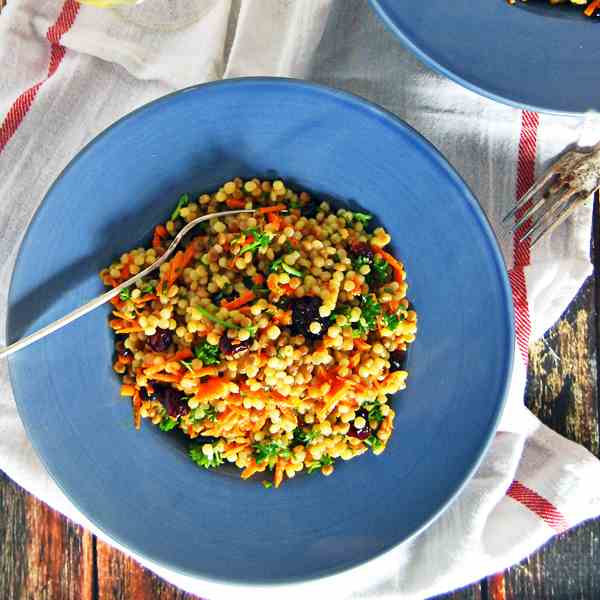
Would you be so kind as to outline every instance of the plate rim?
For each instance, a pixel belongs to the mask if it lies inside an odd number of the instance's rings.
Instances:
[[[483,97],[517,109],[558,116],[580,117],[591,109],[570,110],[549,106],[542,106],[514,99],[484,88],[465,77],[458,74],[434,59],[416,43],[412,39],[392,18],[383,7],[384,0],[368,0],[375,13],[400,42],[412,52],[423,64],[465,88]]]
[[[457,171],[432,142],[399,117],[378,104],[351,92],[307,80],[286,77],[254,76],[225,79],[197,84],[168,93],[142,105],[116,120],[75,153],[50,186],[29,220],[20,242],[10,279],[7,300],[7,311],[4,326],[5,340],[9,339],[13,311],[11,307],[14,290],[14,279],[23,256],[22,252],[25,242],[29,240],[33,223],[37,220],[48,197],[57,185],[94,145],[123,123],[150,109],[169,102],[172,98],[214,87],[229,87],[247,84],[259,84],[300,88],[348,102],[354,106],[376,115],[386,123],[412,136],[414,140],[429,150],[429,156],[442,166],[448,176],[464,193],[464,199],[486,237],[498,274],[507,325],[507,345],[504,364],[502,364],[503,382],[490,428],[480,452],[448,498],[429,518],[403,539],[388,545],[365,560],[351,562],[345,566],[326,568],[311,576],[298,576],[276,581],[267,579],[225,578],[182,568],[150,556],[146,550],[123,539],[117,534],[108,532],[104,527],[81,510],[77,499],[65,490],[58,475],[50,468],[31,433],[29,424],[23,417],[20,402],[14,393],[13,356],[7,358],[9,379],[18,414],[29,441],[48,475],[78,512],[103,536],[146,563],[172,572],[177,575],[232,588],[240,587],[277,589],[290,585],[320,581],[336,575],[347,573],[354,569],[363,568],[399,546],[413,539],[429,527],[451,506],[469,482],[487,454],[495,435],[508,398],[515,357],[515,338],[514,315],[511,290],[504,258],[496,235],[476,196]]]

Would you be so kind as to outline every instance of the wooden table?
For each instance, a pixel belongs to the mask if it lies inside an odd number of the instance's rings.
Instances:
[[[181,600],[194,598],[165,582],[25,492],[0,472],[0,598],[10,600]],[[600,329],[600,223],[597,202],[594,218],[594,238],[591,251],[595,266],[595,276],[590,277],[556,326],[531,348],[526,404],[547,425],[599,455],[598,375],[596,366],[599,355]],[[468,600],[600,598],[600,518],[556,537],[546,546],[518,565],[457,592],[439,597]],[[0,10],[6,1],[0,0]]]

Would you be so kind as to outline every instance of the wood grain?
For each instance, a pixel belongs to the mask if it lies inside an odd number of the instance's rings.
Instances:
[[[54,600],[61,598],[93,600],[94,577],[93,548],[94,540],[91,534],[28,494],[0,473],[0,506],[2,517],[0,521],[0,588],[3,598],[18,600]]]
[[[184,592],[167,583],[150,571],[144,568],[135,561],[97,539],[96,544],[97,551],[98,599],[103,600],[140,600],[144,599],[161,600],[195,600],[199,597]]]

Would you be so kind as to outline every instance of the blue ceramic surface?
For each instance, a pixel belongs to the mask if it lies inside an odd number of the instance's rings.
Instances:
[[[600,19],[581,16],[581,7],[550,7],[536,1],[512,6],[504,0],[430,0],[418,2],[406,0],[370,0],[376,11],[403,43],[428,65],[472,90],[499,101],[544,112],[579,113],[600,108],[600,79],[597,74],[600,61]]]
[[[409,387],[395,399],[397,427],[387,451],[380,457],[369,455],[339,465],[332,477],[299,476],[274,491],[232,473],[211,472],[198,468],[187,458],[182,440],[145,424],[139,433],[133,429],[129,401],[119,397],[119,384],[111,370],[112,336],[107,326],[108,309],[99,310],[10,358],[10,372],[19,410],[31,440],[50,473],[71,500],[102,530],[138,554],[183,573],[227,581],[282,583],[324,576],[368,560],[413,535],[440,513],[474,470],[491,439],[505,395],[513,351],[512,315],[505,269],[495,241],[474,197],[437,151],[417,133],[385,111],[349,94],[293,80],[247,79],[199,86],[158,100],[122,119],[88,145],[58,178],[32,222],[22,246],[10,290],[9,340],[32,331],[98,294],[102,289],[97,272],[122,252],[148,240],[153,226],[167,217],[180,193],[211,190],[235,176],[281,177],[300,188],[373,212],[393,235],[393,249],[407,264],[411,298],[420,316],[420,331],[409,356]]]

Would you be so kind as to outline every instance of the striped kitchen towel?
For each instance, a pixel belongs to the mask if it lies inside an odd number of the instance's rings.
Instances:
[[[568,145],[599,130],[595,121],[522,112],[480,97],[427,70],[387,32],[363,0],[148,0],[139,6],[108,10],[79,5],[73,0],[12,0],[0,17],[0,257],[0,320],[5,321],[8,284],[18,246],[27,224],[51,183],[75,153],[97,133],[131,110],[166,93],[198,82],[244,75],[282,75],[307,78],[352,91],[387,107],[420,131],[442,151],[474,191],[497,231],[501,217],[533,181],[537,172]],[[282,588],[230,587],[179,575],[135,557],[155,572],[184,589],[206,598],[257,597],[305,597],[308,592],[329,598],[423,598],[456,588],[515,564],[557,533],[600,513],[600,464],[589,452],[544,427],[523,405],[528,344],[553,324],[590,273],[589,253],[591,205],[584,207],[534,249],[503,236],[501,242],[513,290],[518,346],[510,396],[499,430],[480,468],[450,508],[424,532],[365,566],[321,581]],[[4,362],[0,366],[0,467],[19,484],[75,521],[98,532],[50,480],[30,445],[16,411]]]

